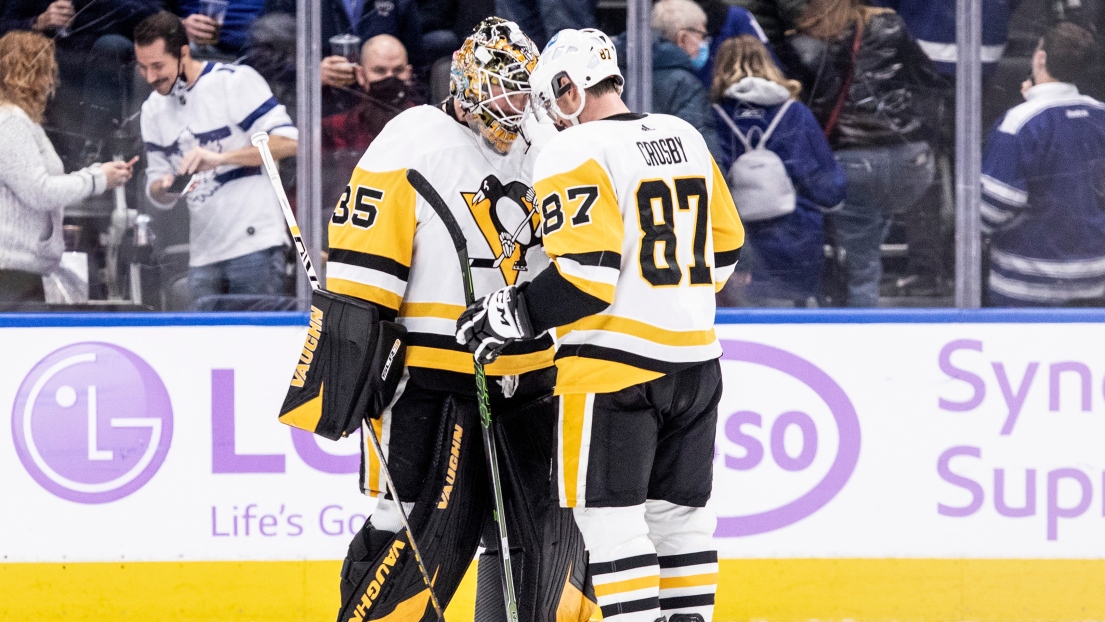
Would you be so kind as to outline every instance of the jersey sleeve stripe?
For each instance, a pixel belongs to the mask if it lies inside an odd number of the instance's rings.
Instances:
[[[405,282],[409,279],[410,268],[393,259],[379,255],[340,248],[335,248],[330,250],[327,262],[345,264],[379,271],[393,276]]]
[[[569,259],[581,265],[620,269],[621,265],[621,254],[609,251],[594,251],[596,252],[576,253],[566,253],[559,256],[563,258]]]
[[[564,270],[559,262],[555,262],[560,275],[567,281],[582,292],[592,296],[601,300],[607,304],[612,304],[614,299],[615,290],[615,286],[612,284],[593,281],[573,274],[569,271]]]
[[[715,293],[720,292],[724,287],[727,281],[735,271],[735,265],[731,265],[727,266],[719,266],[714,269],[714,285]]]
[[[336,278],[330,272],[327,277],[327,289],[336,293],[357,297],[389,308],[394,310],[398,310],[402,301],[402,297],[386,289],[358,282]]]
[[[245,117],[239,124],[242,131],[248,131],[252,127],[254,123],[272,109],[279,105],[277,100],[274,95],[264,102]]]
[[[612,286],[616,286],[620,273],[617,268],[604,267],[588,265],[583,265],[571,259],[564,257],[558,257],[555,262],[561,273],[577,277],[583,279]]]
[[[385,272],[337,262],[328,262],[327,267],[327,276],[328,282],[332,279],[353,282],[376,287],[388,291],[401,298],[406,290],[406,281]],[[398,303],[393,308],[398,309]]]
[[[735,266],[738,262],[741,248],[729,251],[717,252],[714,253],[714,260],[716,268]]]

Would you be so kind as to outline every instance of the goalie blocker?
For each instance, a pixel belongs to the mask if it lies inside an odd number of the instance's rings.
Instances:
[[[323,290],[315,290],[312,297],[309,330],[279,416],[280,422],[335,440],[357,431],[366,418],[377,418],[393,397],[401,377],[405,356],[405,328],[397,323],[380,320],[377,308],[369,302]]]

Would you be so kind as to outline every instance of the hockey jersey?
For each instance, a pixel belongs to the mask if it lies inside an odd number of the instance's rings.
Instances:
[[[1080,93],[1073,84],[1052,82],[1034,86],[1025,93],[1026,101],[1010,110],[994,130],[988,142],[982,164],[980,216],[983,231],[992,234],[991,266],[989,285],[993,293],[1010,300],[1009,304],[1061,305],[1074,299],[1105,297],[1105,181],[1105,104]]]
[[[732,273],[745,235],[727,185],[699,133],[687,122],[669,115],[628,113],[570,128],[553,138],[538,157],[534,174],[545,248],[560,276],[581,291],[610,305],[603,311],[557,328],[557,394],[600,393],[613,392],[719,356],[721,351],[713,329],[716,293]]]
[[[407,367],[474,374],[472,354],[455,340],[455,323],[466,306],[458,258],[447,229],[406,180],[406,171],[413,168],[423,174],[450,207],[467,240],[474,290],[478,298],[509,285],[528,281],[549,264],[541,245],[531,183],[534,156],[539,145],[555,132],[534,122],[526,129],[531,145],[519,138],[505,157],[482,146],[476,134],[436,107],[421,106],[405,111],[389,122],[362,157],[337,205],[329,227],[330,247],[326,273],[327,289],[369,301],[396,313],[398,321],[408,329]],[[553,353],[551,336],[513,345],[484,370],[488,376],[515,375],[551,366]]]
[[[222,153],[251,147],[250,136],[261,129],[275,136],[297,139],[298,133],[284,107],[276,100],[264,79],[250,66],[207,62],[193,85],[182,92],[165,95],[153,92],[142,106],[141,129],[148,159],[146,192],[152,203],[162,209],[171,209],[177,202],[176,197],[166,204],[158,203],[149,193],[150,186],[163,175],[176,174],[185,155],[197,146]],[[259,166],[224,165],[198,175],[198,186],[185,197],[190,216],[190,266],[203,266],[241,256],[268,248],[287,244],[288,234],[274,190]]]

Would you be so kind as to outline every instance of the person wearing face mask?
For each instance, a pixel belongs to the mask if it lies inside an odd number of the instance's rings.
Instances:
[[[359,96],[357,105],[349,110],[322,118],[322,141],[324,178],[323,189],[323,206],[331,212],[361,156],[388,122],[404,110],[424,103],[422,90],[412,79],[412,66],[408,61],[406,48],[400,40],[390,35],[382,34],[368,39],[361,48],[360,63],[355,70]]]
[[[157,208],[172,209],[184,193],[190,216],[189,284],[193,300],[227,294],[266,296],[283,295],[288,234],[274,190],[263,174],[261,156],[250,140],[251,135],[262,130],[271,134],[270,148],[276,161],[295,154],[298,134],[286,111],[257,72],[248,66],[199,61],[191,56],[187,34],[180,18],[165,11],[146,18],[135,29],[135,54],[140,72],[153,91],[142,107],[141,131],[147,154],[147,195]],[[174,181],[181,177],[189,181],[185,188],[174,188]]]
[[[715,121],[710,111],[707,89],[696,73],[707,64],[710,57],[710,38],[707,31],[707,17],[702,8],[690,0],[661,0],[652,7],[651,26],[653,31],[652,48],[652,112],[672,115],[690,123],[702,135],[714,159],[720,159],[721,155],[717,140]],[[614,39],[620,69],[626,71],[626,39],[624,34]]]

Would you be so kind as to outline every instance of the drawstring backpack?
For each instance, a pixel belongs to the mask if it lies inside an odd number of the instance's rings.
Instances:
[[[753,222],[781,217],[792,213],[796,208],[796,194],[795,189],[782,161],[777,154],[766,148],[768,140],[794,100],[788,99],[782,106],[763,133],[757,145],[753,146],[750,141],[752,131],[746,137],[718,104],[714,104],[714,108],[745,147],[745,152],[732,163],[727,174],[727,182],[741,218],[744,222]]]

